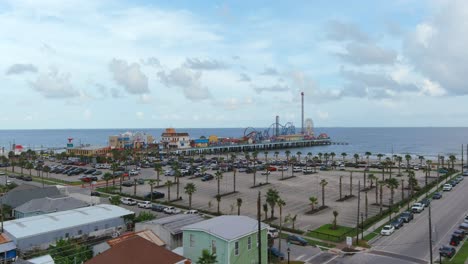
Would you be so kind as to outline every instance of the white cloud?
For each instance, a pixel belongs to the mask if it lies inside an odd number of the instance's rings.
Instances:
[[[187,58],[184,64],[184,68],[185,67],[196,70],[217,70],[229,68],[227,64],[221,61],[212,59],[207,59],[191,58]]]
[[[92,111],[89,109],[85,109],[84,113],[83,111],[83,116],[84,120],[91,120],[92,118]]]
[[[421,95],[438,96],[442,96],[447,94],[447,92],[437,83],[431,81],[427,79],[424,79],[422,84],[421,87],[420,93]]]
[[[321,120],[325,120],[329,119],[329,115],[330,116],[328,112],[319,110],[317,110],[316,113],[317,117]]]
[[[35,73],[38,71],[37,67],[32,64],[13,64],[7,69],[5,74],[8,75],[19,74],[31,72],[29,73]]]
[[[358,41],[360,42],[369,40],[369,37],[355,25],[351,23],[347,23],[336,20],[331,20],[333,21],[329,21],[326,27],[327,32],[326,33],[328,39],[336,41]]]
[[[380,65],[389,64],[393,64],[397,58],[397,54],[395,51],[388,49],[384,49],[378,46],[374,43],[356,43],[352,42],[354,43],[349,43],[346,47],[346,53],[337,53],[336,55],[346,62],[351,63],[357,65],[375,65],[382,64]]]
[[[139,111],[140,112],[136,112],[136,115],[137,119],[142,120],[144,119],[144,113]]]
[[[55,99],[75,97],[81,94],[76,90],[75,90],[70,82],[70,74],[66,73],[60,74],[57,69],[53,68],[46,74],[40,74],[34,82],[30,82],[30,86],[36,91],[45,97]]]
[[[149,93],[148,84],[148,77],[142,72],[138,63],[134,63],[130,64],[126,61],[113,58],[109,64],[109,70],[112,72],[114,80],[119,84],[124,87],[127,92],[131,94],[140,94]]]
[[[211,97],[211,94],[207,87],[202,86],[200,79],[202,75],[201,71],[195,71],[188,69],[184,67],[179,67],[172,70],[167,74],[163,71],[158,72],[158,77],[161,82],[168,87],[176,87],[181,88],[186,98],[192,101],[199,101],[207,99]]]

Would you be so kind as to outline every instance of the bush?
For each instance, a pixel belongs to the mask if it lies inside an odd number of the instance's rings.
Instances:
[[[147,212],[143,211],[142,213],[141,211],[137,217],[135,217],[134,221],[135,223],[149,221],[155,219],[156,217],[153,213],[149,212]]]

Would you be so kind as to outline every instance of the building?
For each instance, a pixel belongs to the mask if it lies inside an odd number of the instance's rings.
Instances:
[[[11,208],[15,208],[34,199],[49,197],[54,197],[62,195],[59,190],[56,186],[47,186],[42,188],[32,185],[27,184],[23,184],[13,189],[8,192],[1,198],[3,203],[11,207]]]
[[[111,150],[111,148],[107,146],[83,146],[79,147],[67,148],[67,154],[71,155],[80,156],[92,157],[95,156],[106,156]]]
[[[183,149],[190,148],[190,141],[189,134],[185,132],[179,133],[176,132],[174,128],[167,128],[163,134],[162,132],[161,139],[161,143],[165,149]]]
[[[0,235],[0,259],[2,263],[4,259],[5,260],[12,260],[16,258],[17,254],[16,249],[16,245],[6,234],[2,233]]]
[[[194,139],[192,142],[191,146],[194,147],[208,147],[209,143],[209,140],[203,137],[199,138],[201,139]]]
[[[234,263],[258,263],[258,246],[257,242],[258,228],[258,221],[246,216],[237,216],[227,215],[217,217],[187,226],[183,228],[183,248],[184,256],[192,260],[197,260],[201,255],[203,249],[208,249],[211,253],[215,253],[217,257],[217,263],[223,263],[227,264]],[[261,246],[262,264],[267,264],[267,226],[261,223]]]
[[[54,197],[48,197],[33,199],[13,209],[13,214],[16,219],[28,217],[50,213],[63,211],[75,209],[89,206],[89,204],[77,199],[72,197],[62,196],[58,196]]]
[[[71,238],[109,236],[120,231],[126,230],[126,222],[123,217],[134,214],[132,211],[113,205],[102,204],[98,205],[59,212],[24,218],[4,222],[4,232],[16,245],[19,250],[26,251],[38,248],[45,249],[51,244],[60,239]]]
[[[162,218],[140,223],[136,223],[135,227],[135,231],[146,230],[151,230],[166,243],[166,247],[170,249],[174,249],[183,245],[182,234],[183,236],[182,228],[188,225],[200,222],[206,220],[202,216],[194,214],[179,214],[171,216]]]
[[[113,149],[126,149],[131,148],[138,149],[143,148],[154,142],[154,137],[151,135],[147,134],[143,132],[136,132],[134,133],[130,132],[126,132],[118,135],[109,136],[109,146]]]
[[[111,239],[105,242],[94,245],[93,246],[93,256],[95,256],[109,249],[115,245],[129,238],[137,236],[141,237],[159,246],[165,247],[165,242],[156,235],[150,230],[142,230],[144,231],[134,232],[129,232],[120,236],[116,238]]]

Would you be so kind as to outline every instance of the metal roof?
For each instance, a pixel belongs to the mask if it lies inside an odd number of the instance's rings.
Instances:
[[[41,212],[46,213],[62,211],[74,209],[88,206],[89,204],[75,198],[71,197],[63,196],[64,195],[56,197],[49,197],[34,199],[30,201],[23,204],[14,210],[23,213]]]
[[[246,216],[237,216],[228,215],[224,216],[221,216],[183,227],[182,230],[188,230],[203,231],[228,241],[235,240],[258,231],[258,224],[257,220],[251,218]],[[267,225],[261,223],[261,230],[267,228]]]
[[[30,237],[51,232],[94,223],[100,221],[108,220],[127,215],[134,214],[133,212],[118,206],[103,204],[98,205],[59,212],[24,218],[4,222],[4,229],[10,236],[17,239]]]
[[[57,196],[61,194],[56,186],[47,186],[43,188],[39,188],[38,186],[26,185],[21,185],[8,192],[1,198],[4,203],[14,208],[19,206],[33,199]]]
[[[175,215],[166,217],[160,219],[152,220],[142,224],[148,224],[161,225],[172,234],[174,235],[182,232],[182,228],[189,225],[196,223],[201,222],[205,220],[202,216],[194,214],[177,214],[179,215]]]

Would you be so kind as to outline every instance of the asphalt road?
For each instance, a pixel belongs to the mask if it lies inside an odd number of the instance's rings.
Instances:
[[[463,220],[464,215],[468,214],[468,203],[466,202],[468,198],[468,177],[464,177],[466,178],[456,186],[452,191],[443,193],[442,199],[432,201],[431,206],[431,215],[433,231],[432,234],[433,246],[432,248],[434,261],[439,258],[438,249],[443,245],[447,245],[453,232]],[[405,257],[411,257],[421,261],[428,262],[430,258],[429,243],[429,225],[428,220],[429,211],[427,207],[421,214],[415,214],[414,220],[406,224],[400,229],[390,236],[377,238],[372,244],[372,249],[381,252],[387,252],[396,253],[391,257],[409,260]]]

